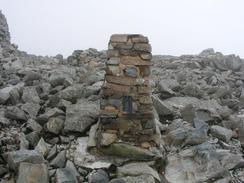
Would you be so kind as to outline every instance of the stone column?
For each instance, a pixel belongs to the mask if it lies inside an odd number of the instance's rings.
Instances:
[[[132,145],[138,147],[147,148],[154,147],[158,144],[155,141],[154,137],[156,129],[155,124],[149,82],[151,59],[152,58],[151,51],[151,46],[149,43],[148,38],[142,35],[134,34],[115,34],[111,36],[108,46],[106,69],[106,73],[104,83],[102,87],[102,93],[100,107],[100,117],[98,139],[99,146],[107,146],[113,143],[123,143]]]

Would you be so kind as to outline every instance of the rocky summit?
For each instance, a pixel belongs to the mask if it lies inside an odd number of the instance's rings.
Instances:
[[[79,183],[83,182],[92,183],[219,183],[239,183],[244,182],[244,161],[243,157],[244,141],[244,60],[235,55],[224,55],[211,49],[207,49],[196,55],[168,56],[150,54],[151,50],[147,37],[140,35],[133,35],[130,40],[126,35],[112,35],[108,50],[101,51],[91,48],[84,50],[75,50],[71,56],[65,58],[60,54],[53,57],[35,56],[19,50],[16,45],[11,43],[9,30],[5,16],[0,12],[0,183]],[[137,120],[131,119],[120,122],[103,118],[106,110],[111,117],[111,111],[116,113],[116,117],[121,121],[124,114],[120,115],[121,110],[150,112],[151,116],[147,118],[138,112]],[[142,75],[151,76],[147,80],[146,87],[138,87],[143,83]],[[121,100],[115,98],[124,91],[128,96]],[[107,93],[110,97],[105,97],[104,90],[105,85],[109,85]],[[123,70],[124,76],[112,76],[117,74]],[[135,106],[133,101],[138,101],[141,105]],[[134,87],[136,95],[131,98]],[[100,136],[97,135],[100,130]]]

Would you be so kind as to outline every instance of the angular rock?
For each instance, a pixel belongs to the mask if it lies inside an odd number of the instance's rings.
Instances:
[[[14,89],[10,91],[9,95],[10,97],[9,98],[11,102],[11,104],[16,105],[18,102],[19,104],[20,98],[20,96],[19,89],[15,88]]]
[[[14,86],[9,86],[7,87],[6,87],[2,89],[0,89],[0,104],[5,104],[9,98],[10,96],[10,92],[16,87]]]
[[[111,144],[117,140],[117,135],[115,134],[106,133],[102,133],[101,138],[101,145],[103,146],[107,146]]]
[[[193,82],[188,82],[184,87],[182,91],[184,94],[188,96],[200,98],[203,94],[202,90],[201,89],[198,85]]]
[[[55,179],[56,177],[56,183],[78,183],[78,181],[76,177],[74,175],[69,169],[65,168],[59,168],[58,170],[57,168]]]
[[[155,183],[155,178],[154,180],[153,176],[149,175],[142,175],[138,176],[129,176],[118,179],[114,179],[109,182],[112,183],[136,183],[134,182],[138,183],[136,182],[145,183]]]
[[[38,143],[40,139],[40,132],[36,131],[32,131],[34,132],[30,132],[30,133],[26,135],[26,138],[29,142],[30,146],[35,147]]]
[[[27,129],[28,129],[32,131],[34,131],[41,132],[43,128],[42,127],[41,125],[34,120],[33,119],[29,119],[27,122],[27,127],[26,125]]]
[[[88,183],[107,183],[109,182],[109,178],[107,173],[103,170],[101,169],[97,169],[99,170],[96,170],[92,172],[88,175]]]
[[[152,96],[154,106],[157,112],[160,116],[164,116],[171,115],[173,112],[173,110],[171,106],[169,106],[161,100],[160,99],[158,96],[154,95],[155,96]]]
[[[27,85],[31,85],[33,81],[37,80],[41,80],[42,78],[41,74],[40,74],[36,72],[31,71],[27,72],[23,80],[24,80],[24,81]]]
[[[16,106],[9,106],[5,112],[5,117],[7,117],[7,118],[19,121],[27,121],[27,117],[23,110],[22,110]]]
[[[47,166],[44,164],[40,164],[24,163],[20,163],[19,172],[18,176],[17,181],[16,183],[34,183],[32,182],[39,183],[49,183],[49,178]]]
[[[46,123],[50,118],[60,116],[64,116],[65,114],[63,111],[57,108],[53,108],[49,110],[37,117],[36,121],[37,119],[37,123],[38,122],[42,124]]]
[[[230,140],[234,135],[233,131],[223,127],[215,125],[213,125],[212,127],[211,125],[210,132],[214,137],[215,137],[223,141],[227,142],[231,141]]]
[[[80,175],[77,170],[73,162],[69,160],[67,160],[66,165],[66,167],[65,168],[69,170],[75,177],[79,177]]]
[[[41,107],[38,103],[26,103],[22,105],[21,108],[21,109],[27,113],[30,117],[35,119]]]
[[[60,152],[59,152],[57,156],[52,160],[50,164],[52,167],[59,168],[63,168],[65,167],[66,159],[66,151],[64,150]]]
[[[59,92],[58,97],[61,99],[63,99],[71,102],[74,103],[83,96],[83,94],[84,86],[80,84],[77,84],[70,86]]]
[[[160,176],[159,176],[158,172],[145,163],[130,163],[123,166],[117,168],[117,173],[118,177],[132,176],[145,175],[150,175],[156,179],[154,180],[158,180],[157,181],[161,182]]]
[[[74,161],[75,165],[80,166],[78,167],[83,167],[91,169],[98,169],[103,168],[107,169],[112,165],[111,161],[104,160],[100,160],[98,159],[93,155],[88,152],[88,137],[81,137],[77,139],[77,143],[76,149],[74,153]]]
[[[8,154],[7,161],[10,168],[11,169],[17,171],[18,168],[21,162],[33,163],[34,164],[39,164],[44,162],[44,160],[43,156],[36,151],[34,150],[19,150],[17,151],[9,152]]]
[[[178,129],[170,131],[165,138],[165,140],[167,144],[177,146],[181,146],[184,142],[188,135],[188,131],[189,131],[188,129],[180,128],[178,128]]]
[[[22,100],[26,103],[28,102],[29,103],[35,103],[39,104],[40,103],[40,99],[38,94],[35,88],[36,87],[24,87],[22,96]]]
[[[41,138],[38,143],[36,147],[35,146],[35,150],[41,154],[45,157],[48,155],[49,149],[48,145],[46,143],[43,138]]]
[[[28,149],[29,147],[29,142],[26,138],[24,133],[20,133],[19,135],[20,143],[20,149]]]
[[[127,144],[121,143],[114,143],[106,147],[103,147],[101,150],[104,154],[109,155],[117,156],[122,157],[126,157],[131,159],[132,160],[151,160],[157,157],[157,154],[154,154],[150,151],[142,148]]]
[[[79,132],[84,133],[87,129],[89,127],[96,122],[98,114],[99,109],[97,104],[87,101],[83,100],[78,103],[73,105],[72,105],[67,109],[66,114],[66,118],[64,126],[64,130],[67,132]]]
[[[64,119],[63,119],[60,117],[52,117],[54,118],[50,118],[47,123],[46,126],[47,126],[47,130],[52,133],[58,135],[62,130],[64,126]]]

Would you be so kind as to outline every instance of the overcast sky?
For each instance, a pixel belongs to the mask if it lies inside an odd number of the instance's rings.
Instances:
[[[148,36],[152,46],[154,54],[168,54],[173,55],[190,54],[194,54],[198,53],[204,49],[211,47],[226,54],[234,53],[244,58],[244,0],[0,0],[0,8],[7,18],[13,42],[17,44],[21,50],[40,55],[54,55],[60,53],[66,56],[70,55],[75,49],[86,49],[90,47],[96,48],[100,50],[107,48],[107,43],[111,34],[116,33],[139,33]]]

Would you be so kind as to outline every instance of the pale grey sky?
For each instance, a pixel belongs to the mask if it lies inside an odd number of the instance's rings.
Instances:
[[[0,0],[0,8],[7,18],[12,38],[12,42],[18,44],[19,48],[30,53],[41,55],[54,55],[60,53],[66,56],[70,55],[75,49],[86,49],[90,47],[96,48],[100,50],[107,48],[107,43],[111,34],[116,33],[140,33],[148,36],[152,46],[154,54],[169,54],[174,55],[198,53],[206,48],[213,47],[216,51],[220,51],[226,54],[234,53],[244,58],[244,0]]]

